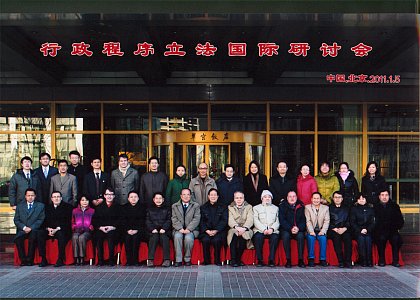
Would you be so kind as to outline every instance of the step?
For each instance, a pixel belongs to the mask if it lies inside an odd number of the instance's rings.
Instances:
[[[412,244],[410,243],[420,244],[420,234],[403,234],[402,237],[404,244]]]
[[[404,263],[409,264],[420,264],[420,253],[405,253],[403,252],[402,254],[404,262]]]
[[[420,253],[420,243],[412,243],[408,244],[404,242],[404,243],[401,248],[401,251],[405,253]]]

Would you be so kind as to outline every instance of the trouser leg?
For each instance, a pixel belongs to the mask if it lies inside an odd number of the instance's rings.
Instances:
[[[207,235],[201,239],[203,250],[204,263],[209,264],[211,263],[210,252],[211,241],[211,237]]]
[[[176,258],[176,262],[182,262],[182,256],[183,244],[184,234],[183,234],[179,232],[175,232],[174,237],[174,245]]]
[[[389,238],[392,247],[392,251],[393,263],[398,263],[399,261],[399,251],[400,247],[402,244],[402,240],[400,235],[398,234],[400,233],[395,233],[391,235],[390,240]]]
[[[296,241],[297,239],[298,249],[298,258],[299,260],[303,260],[304,244],[305,236],[303,232],[299,232],[295,235]]]
[[[339,234],[333,231],[332,230],[330,235],[333,242],[334,250],[338,259],[339,263],[343,263],[344,261],[343,257],[342,240],[342,235]]]
[[[263,246],[265,238],[264,234],[260,233],[261,232],[256,232],[253,238],[254,238],[254,244],[258,261],[262,261],[263,260],[263,256],[262,254],[263,250]]]
[[[313,236],[308,233],[306,236],[307,242],[308,254],[308,258],[310,259],[314,259],[314,248],[316,237],[317,236]]]
[[[274,261],[275,254],[278,246],[279,239],[279,235],[275,233],[274,233],[270,235],[269,240],[269,249],[270,247],[269,259],[270,261]]]
[[[159,242],[159,233],[154,233],[149,236],[148,250],[148,259],[150,260],[154,260],[154,258],[157,246]]]
[[[194,245],[194,235],[193,233],[189,233],[184,235],[184,261],[186,262],[190,262],[191,260],[191,255],[192,249]]]
[[[319,244],[320,252],[320,260],[326,260],[326,255],[327,239],[326,235],[317,235],[317,239]]]
[[[283,244],[284,252],[285,250],[286,259],[289,260],[291,259],[291,252],[290,248],[291,234],[287,231],[282,231],[281,233],[281,237]]]
[[[169,237],[165,234],[159,234],[160,240],[161,246],[162,244],[163,252],[163,256],[164,260],[170,260],[170,248]]]

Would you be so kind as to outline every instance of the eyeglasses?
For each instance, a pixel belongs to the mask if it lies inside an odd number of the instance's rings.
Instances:
[[[334,198],[344,198],[341,196],[334,196]]]
[[[108,196],[115,196],[115,194],[106,193],[103,195]]]
[[[204,168],[198,168],[201,170],[207,170],[209,168],[206,167]]]

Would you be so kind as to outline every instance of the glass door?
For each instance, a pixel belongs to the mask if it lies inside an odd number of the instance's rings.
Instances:
[[[225,145],[210,145],[209,148],[209,163],[208,161],[209,169],[209,175],[211,178],[218,179],[224,171],[224,167],[230,160],[229,149],[229,145],[227,144]]]

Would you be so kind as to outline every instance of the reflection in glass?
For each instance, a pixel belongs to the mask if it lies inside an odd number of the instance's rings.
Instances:
[[[47,130],[51,130],[50,105],[48,104],[1,104],[0,109],[0,130],[9,131],[30,131]]]
[[[68,155],[71,150],[77,150],[81,155],[81,160],[82,164],[90,167],[91,160],[93,156],[100,155],[100,134],[56,134],[56,153],[57,159],[65,159],[69,161]]]
[[[394,105],[382,104],[380,105],[370,105],[368,109],[368,127],[370,131],[419,131],[419,105]]]
[[[159,170],[165,173],[169,176],[170,172],[170,149],[169,145],[164,145],[160,146],[154,146],[153,149],[153,156],[155,156],[159,158]]]
[[[229,146],[227,145],[210,145],[209,167],[209,175],[211,178],[218,179],[220,176],[224,171],[224,166],[228,163],[229,157]]]
[[[228,104],[224,105],[211,105],[211,118],[212,130],[241,131],[262,131],[266,129],[266,108],[265,104],[256,105],[244,104],[237,105],[233,104]]]
[[[203,145],[187,145],[187,172],[190,176],[190,178],[196,177],[198,172],[198,167],[200,163],[205,162],[205,146]]]
[[[360,131],[361,129],[362,118],[361,117],[362,105],[347,104],[349,105],[337,105],[329,104],[327,105],[318,105],[318,130],[327,131]]]
[[[62,131],[66,131],[73,130],[71,131],[96,130],[100,130],[100,103],[94,104],[57,104],[56,109],[56,130]]]
[[[280,105],[274,104],[270,106],[270,118],[271,130],[296,131],[314,131],[314,105],[292,104],[282,104]]]
[[[172,131],[190,131],[207,130],[207,104],[169,104],[164,103],[160,104],[153,104],[152,108],[153,124],[153,130]]]
[[[104,130],[148,130],[148,104],[126,104],[128,103],[114,104],[104,103]]]

